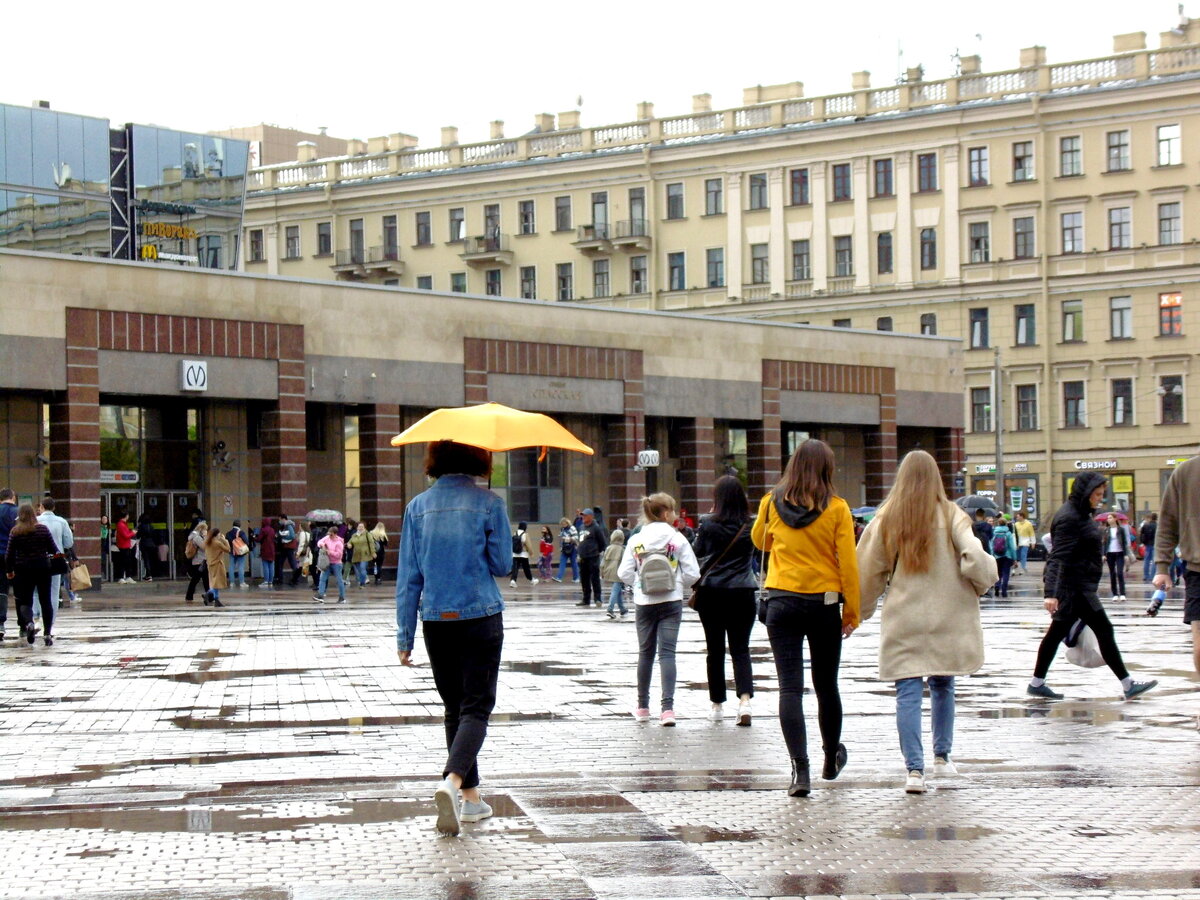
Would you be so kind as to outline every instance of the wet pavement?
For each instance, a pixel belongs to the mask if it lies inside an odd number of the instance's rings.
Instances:
[[[879,620],[868,623],[845,645],[841,674],[849,765],[836,782],[819,782],[806,800],[786,797],[788,761],[774,714],[776,684],[763,628],[752,635],[756,691],[753,727],[709,721],[702,629],[690,610],[681,629],[676,729],[633,722],[634,625],[573,604],[579,597],[569,584],[503,589],[509,604],[498,704],[480,767],[495,816],[447,839],[434,832],[431,793],[445,756],[439,707],[428,666],[405,670],[396,663],[391,586],[351,592],[347,605],[312,603],[308,591],[227,593],[221,611],[182,602],[180,585],[111,586],[61,613],[54,648],[13,641],[13,619],[0,658],[0,897],[249,899],[388,898],[620,900],[693,897],[986,898],[1200,898],[1200,691],[1177,591],[1157,618],[1142,617],[1148,590],[1131,584],[1127,603],[1107,605],[1132,674],[1160,679],[1159,689],[1125,704],[1109,671],[1077,669],[1059,657],[1048,680],[1069,698],[1058,704],[1029,699],[1023,691],[1045,620],[1031,575],[1005,600],[983,600],[987,661],[979,675],[959,680],[955,759],[961,771],[921,796],[904,795],[891,688],[875,680]],[[812,735],[816,706],[806,700]]]

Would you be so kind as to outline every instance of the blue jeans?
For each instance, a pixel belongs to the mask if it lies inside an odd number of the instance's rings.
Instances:
[[[921,733],[921,712],[923,689],[923,678],[915,677],[896,681],[896,718],[901,748],[905,761],[906,770],[924,772],[925,762]],[[929,676],[928,680],[931,699],[932,725],[935,756],[948,757],[952,748],[954,725],[954,710],[955,678],[951,676]]]
[[[275,564],[275,560],[261,560],[262,572],[263,579],[262,583],[267,584],[272,584],[274,580]]]
[[[230,585],[232,586],[246,583],[246,565],[249,554],[239,555],[234,554],[232,557],[232,574],[230,580]]]
[[[1145,548],[1145,554],[1143,560],[1143,578],[1145,582],[1151,582],[1155,573],[1153,546]]]
[[[324,598],[331,571],[336,577],[339,600],[345,599],[345,583],[342,576],[342,563],[331,563],[328,567],[321,572],[319,584],[318,595]]]
[[[623,600],[624,582],[615,582],[612,586],[610,594],[610,600],[608,606],[607,611],[611,613],[615,606],[619,608],[622,614],[626,614],[627,610]]]
[[[367,579],[367,575],[368,561],[363,561],[361,562],[354,562],[353,565],[358,582],[361,587],[366,585]]]
[[[1023,573],[1027,571],[1027,565],[1030,546],[1024,545],[1018,547],[1018,562]]]
[[[676,648],[683,607],[682,601],[669,601],[650,605],[637,605],[636,610],[636,622],[639,650],[637,673],[637,701],[639,709],[649,709],[650,683],[656,651],[659,660],[662,692],[661,710],[673,710],[673,697],[676,680]]]
[[[564,577],[565,569],[569,561],[572,571],[572,576],[574,580],[578,581],[579,577],[579,572],[575,548],[570,551],[562,551],[560,555],[560,559],[557,578],[561,581]]]

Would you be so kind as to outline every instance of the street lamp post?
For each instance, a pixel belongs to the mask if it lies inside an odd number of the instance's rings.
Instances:
[[[997,505],[1003,513],[1006,502],[1006,497],[1004,480],[1003,415],[1003,375],[1001,363],[1000,349],[997,345],[994,349],[993,395],[992,402],[994,416],[995,444],[995,481],[997,493]]]

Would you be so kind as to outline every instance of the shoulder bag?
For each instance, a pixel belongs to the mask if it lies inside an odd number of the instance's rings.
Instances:
[[[719,563],[737,541],[745,530],[748,523],[744,522],[737,532],[720,554],[706,563],[701,569],[700,576],[692,587],[687,602],[687,606],[692,609],[696,609],[697,591],[709,571]]]

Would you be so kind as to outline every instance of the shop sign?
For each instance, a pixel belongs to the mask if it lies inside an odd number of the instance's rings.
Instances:
[[[1165,465],[1169,467],[1177,467],[1192,457],[1179,457],[1177,458],[1170,458],[1165,461]]]
[[[1016,473],[1023,473],[1028,472],[1028,463],[1014,463],[1011,469],[1011,472]]]
[[[1112,470],[1118,467],[1118,460],[1074,460],[1074,468],[1081,471],[1092,470]]]
[[[188,360],[181,360],[181,390],[197,392],[206,391],[208,387],[207,366],[206,361]]]
[[[994,474],[996,469],[995,464],[977,464],[975,467],[975,474]]]
[[[105,484],[136,484],[139,480],[139,473],[135,471],[111,470],[101,470],[100,475],[100,483]]]
[[[1112,491],[1115,493],[1133,493],[1133,476],[1128,475],[1113,476],[1112,483]]]
[[[650,468],[659,466],[660,462],[660,456],[659,451],[650,449],[638,451],[637,458],[637,465],[642,468]]]
[[[142,236],[157,237],[179,240],[188,240],[197,238],[199,234],[196,230],[186,226],[163,223],[139,223],[138,231]]]

